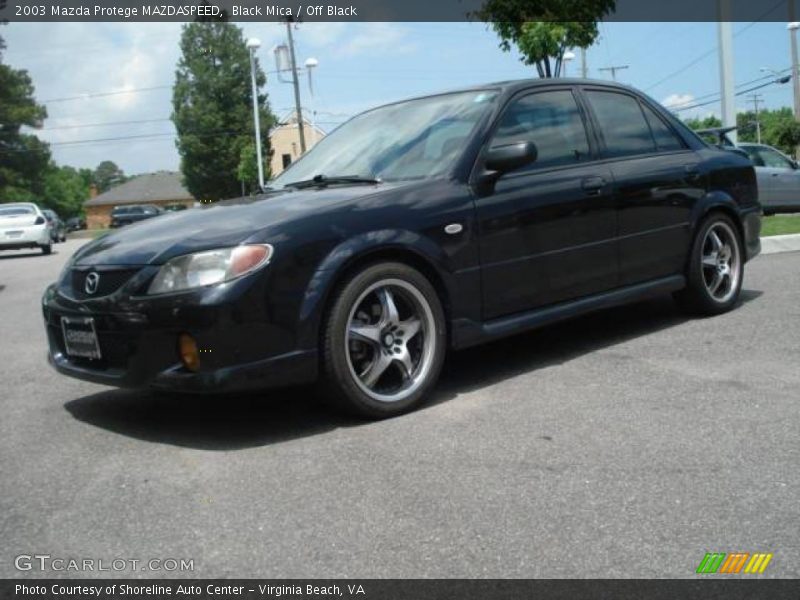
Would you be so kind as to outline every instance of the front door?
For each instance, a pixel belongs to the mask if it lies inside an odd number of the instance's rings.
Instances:
[[[482,270],[484,316],[487,320],[614,288],[617,283],[616,213],[612,191],[612,177],[609,167],[592,163],[593,154],[581,109],[570,89],[552,89],[527,94],[512,100],[507,107],[489,144],[491,148],[523,141],[532,141],[538,149],[538,158],[531,166],[506,174],[496,182],[493,192],[477,200]]]

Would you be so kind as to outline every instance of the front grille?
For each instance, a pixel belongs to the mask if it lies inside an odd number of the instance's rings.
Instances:
[[[60,282],[60,290],[69,297],[80,300],[103,297],[113,293],[127,283],[140,269],[109,269],[97,270],[90,268],[76,268],[71,269],[68,275]],[[86,292],[86,284],[87,276],[91,273],[96,273],[99,277],[96,291],[90,294]]]

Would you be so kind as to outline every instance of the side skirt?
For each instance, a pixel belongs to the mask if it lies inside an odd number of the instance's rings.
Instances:
[[[558,304],[481,323],[468,319],[458,319],[451,322],[452,346],[457,349],[461,349],[565,320],[591,312],[667,294],[686,287],[686,278],[682,275],[675,275],[643,283],[628,286],[614,290]]]

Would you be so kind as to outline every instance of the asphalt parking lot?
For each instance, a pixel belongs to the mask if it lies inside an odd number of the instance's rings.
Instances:
[[[764,577],[800,577],[800,252],[760,257],[747,267],[742,305],[730,314],[710,319],[685,319],[668,298],[608,311],[461,353],[450,358],[436,397],[423,410],[397,419],[371,424],[343,418],[319,406],[310,390],[295,389],[237,398],[168,397],[113,389],[60,377],[47,364],[39,297],[83,239],[57,245],[52,256],[23,252],[0,252],[0,577],[77,576],[73,573],[15,570],[14,556],[35,553],[67,558],[194,559],[193,573],[119,572],[120,576],[263,577],[691,577],[706,552],[774,552]]]

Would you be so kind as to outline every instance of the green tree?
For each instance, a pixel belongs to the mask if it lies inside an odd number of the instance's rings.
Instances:
[[[81,172],[72,167],[66,166],[59,167],[53,163],[49,167],[43,178],[43,190],[41,204],[52,209],[63,218],[68,218],[80,214],[83,209],[83,204],[89,196],[89,186]]]
[[[122,169],[112,161],[108,160],[101,162],[95,169],[92,176],[92,180],[100,194],[119,184],[124,183],[127,179]]]
[[[599,33],[597,22],[615,10],[616,0],[486,0],[482,8],[473,15],[490,24],[501,39],[500,48],[510,52],[513,43],[519,51],[525,64],[535,66],[540,77],[560,77],[564,53],[569,48],[587,48],[593,44]]]
[[[702,119],[696,118],[689,118],[684,121],[687,126],[694,130],[717,128],[722,126],[721,120],[715,116],[710,115]]]
[[[217,21],[213,22],[196,22],[184,26],[180,44],[182,55],[178,65],[173,93],[173,119],[178,135],[177,146],[181,159],[181,168],[187,189],[199,200],[216,200],[241,194],[239,169],[244,149],[254,139],[249,55],[241,29],[229,22]],[[275,120],[269,109],[266,95],[258,95],[261,124],[264,132],[268,131]],[[266,78],[261,68],[257,64],[256,79],[259,87],[265,84]],[[269,156],[269,137],[265,135],[261,137],[263,156]]]
[[[22,133],[20,129],[24,126],[40,128],[46,115],[45,107],[36,103],[34,96],[34,87],[27,71],[14,69],[2,63],[2,51],[5,47],[4,41],[0,37],[0,202],[21,201],[37,201],[42,191],[42,176],[49,164],[50,158],[49,146],[35,136]]]
[[[240,155],[240,160],[237,169],[237,177],[240,182],[245,185],[246,189],[251,193],[258,189],[258,174],[256,145],[254,140],[243,146]],[[271,178],[270,166],[265,159],[263,166],[264,172],[264,179],[267,180]]]

